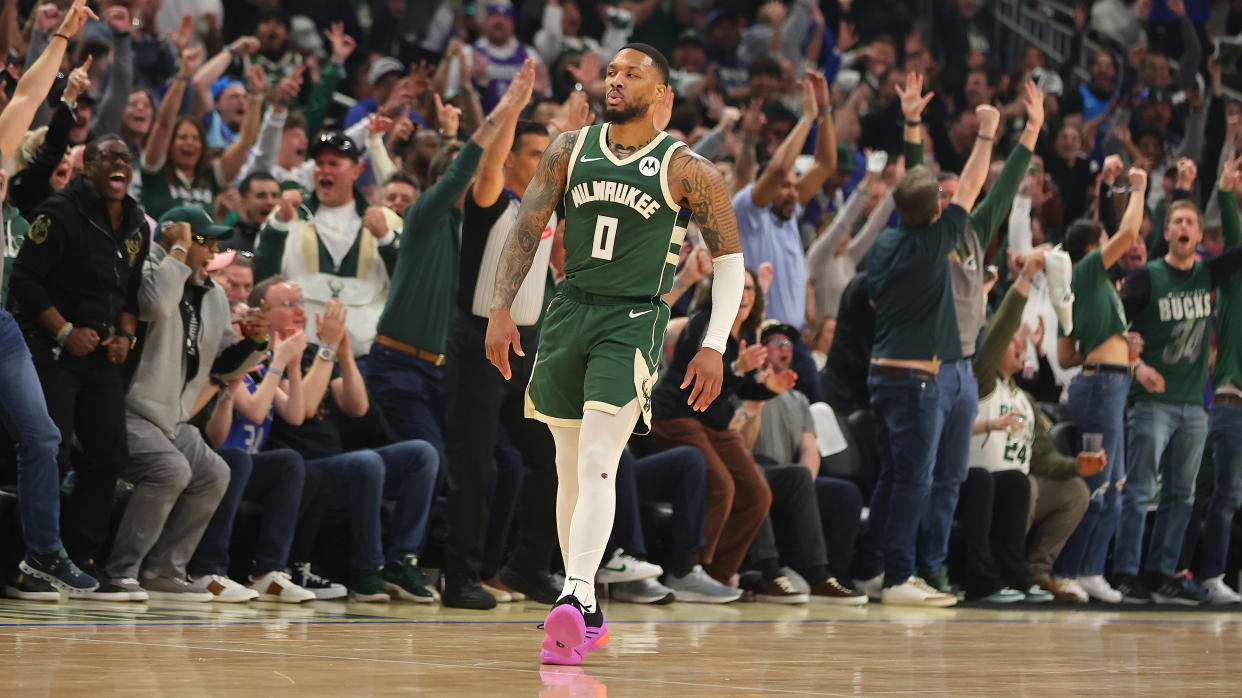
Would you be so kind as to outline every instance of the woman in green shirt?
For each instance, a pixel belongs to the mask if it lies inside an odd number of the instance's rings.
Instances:
[[[205,131],[200,121],[188,116],[177,116],[190,78],[202,60],[202,48],[192,48],[183,52],[180,58],[180,70],[161,103],[143,150],[141,163],[142,189],[140,200],[147,214],[157,219],[165,212],[175,207],[185,205],[198,206],[212,216],[215,195],[230,184],[240,171],[257,136],[263,106],[266,77],[261,68],[253,65],[247,76],[249,100],[238,138],[216,158],[207,148]]]
[[[1103,578],[1106,554],[1118,523],[1121,508],[1119,483],[1124,477],[1124,410],[1131,380],[1125,313],[1107,270],[1117,263],[1135,241],[1142,223],[1147,174],[1139,168],[1129,169],[1130,198],[1116,234],[1111,237],[1094,221],[1077,221],[1066,233],[1065,248],[1074,263],[1071,286],[1074,296],[1072,333],[1059,339],[1058,356],[1063,369],[1082,364],[1083,371],[1073,379],[1069,387],[1068,411],[1082,433],[1100,433],[1108,462],[1104,470],[1085,479],[1091,494],[1089,508],[1053,566],[1054,595],[1087,593],[1091,598],[1110,603],[1120,603],[1122,595]],[[1119,159],[1108,158],[1104,170],[1122,167]]]

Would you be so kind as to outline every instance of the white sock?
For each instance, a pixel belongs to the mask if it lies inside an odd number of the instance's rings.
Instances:
[[[638,418],[638,402],[633,400],[614,415],[597,410],[585,410],[581,432],[590,435],[588,440],[580,440],[578,455],[578,496],[569,528],[565,593],[574,595],[588,612],[595,609],[594,579],[612,531],[615,512],[615,478],[621,454]]]
[[[556,518],[559,543],[561,548],[563,565],[568,569],[569,534],[572,517],[578,497],[578,471],[579,427],[549,426],[555,444],[558,481],[556,501]]]

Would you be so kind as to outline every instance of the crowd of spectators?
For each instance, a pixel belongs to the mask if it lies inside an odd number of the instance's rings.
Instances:
[[[749,274],[726,352],[723,394],[705,411],[690,410],[681,383],[708,324],[711,260],[691,219],[680,256],[650,434],[633,436],[618,470],[616,525],[598,579],[618,602],[764,602],[948,606],[960,601],[1242,603],[1225,574],[1238,566],[1230,533],[1242,499],[1242,237],[1236,203],[1242,172],[1242,106],[1226,97],[1237,72],[1212,35],[1242,31],[1242,4],[1189,0],[1098,0],[1072,6],[1068,55],[1052,57],[1033,44],[1004,65],[990,4],[976,0],[486,0],[327,2],[248,0],[0,0],[0,181],[5,249],[0,324],[0,480],[15,485],[23,549],[12,551],[5,591],[10,598],[217,601],[398,600],[479,609],[526,598],[552,604],[560,591],[554,451],[547,427],[523,416],[532,357],[516,357],[511,381],[487,365],[482,346],[498,253],[550,139],[599,121],[614,53],[632,41],[652,45],[669,58],[674,99],[656,108],[656,125],[718,165],[729,187]],[[552,218],[512,310],[526,346],[533,346],[564,259],[563,215]]]

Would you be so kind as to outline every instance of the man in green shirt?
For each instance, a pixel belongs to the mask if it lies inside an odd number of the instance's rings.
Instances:
[[[991,106],[978,107],[980,131],[952,201],[942,212],[938,184],[930,170],[920,165],[909,170],[892,193],[900,219],[899,227],[882,232],[871,252],[873,272],[867,280],[876,310],[876,327],[869,384],[881,451],[881,469],[871,503],[871,518],[858,565],[863,590],[889,604],[940,607],[956,604],[956,598],[932,588],[914,574],[919,523],[932,487],[932,473],[945,419],[941,406],[941,391],[937,377],[943,362],[955,362],[963,357],[950,281],[949,254],[959,245],[966,228],[968,209],[973,207],[987,173],[999,112]],[[922,96],[922,78],[911,73],[901,94],[910,114],[919,115],[932,95]]]
[[[984,283],[986,265],[984,255],[1001,223],[1005,221],[1028,165],[1044,120],[1044,95],[1031,81],[1025,87],[1026,128],[991,189],[970,213],[965,231],[949,254],[949,272],[962,359],[941,364],[939,372],[940,404],[944,422],[935,463],[930,501],[920,526],[917,566],[923,579],[942,591],[948,591],[947,573],[944,564],[948,551],[949,536],[961,486],[967,475],[971,433],[978,409],[978,387],[973,369],[976,340],[986,321]],[[909,163],[917,165],[922,163],[920,95],[907,92],[901,97],[906,121],[905,149]],[[941,174],[941,201],[951,198],[958,185],[957,176]]]
[[[1210,409],[1209,432],[1214,448],[1214,486],[1205,518],[1198,575],[1207,591],[1209,603],[1239,603],[1242,597],[1224,584],[1223,577],[1234,516],[1242,502],[1242,277],[1235,275],[1217,287],[1217,311],[1216,328],[1217,352],[1212,379],[1215,395]],[[1242,229],[1235,206],[1226,206],[1222,197],[1222,234]],[[1239,169],[1242,159],[1226,161],[1222,182],[1227,175],[1232,174],[1235,190],[1241,173]],[[1226,244],[1235,245],[1242,240],[1225,238]],[[1233,201],[1232,192],[1228,192],[1228,198]]]
[[[1189,201],[1176,201],[1169,206],[1164,235],[1169,247],[1167,255],[1129,273],[1122,293],[1127,315],[1145,343],[1141,361],[1159,373],[1163,380],[1157,386],[1132,386],[1126,449],[1127,477],[1114,553],[1115,585],[1129,584],[1131,599],[1197,606],[1201,596],[1182,579],[1176,578],[1184,533],[1192,512],[1195,483],[1209,424],[1203,405],[1209,362],[1212,305],[1211,293],[1242,267],[1242,230],[1238,229],[1233,191],[1237,162],[1230,162],[1220,182],[1220,209],[1234,211],[1234,216],[1222,215],[1223,233],[1229,250],[1208,262],[1195,260],[1196,248],[1203,236],[1198,208]],[[1144,526],[1148,506],[1156,499],[1157,472],[1162,483],[1145,566],[1146,578],[1139,578]]]

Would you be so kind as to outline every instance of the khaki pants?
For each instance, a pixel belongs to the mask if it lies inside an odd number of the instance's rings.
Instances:
[[[1053,563],[1082,518],[1087,509],[1090,497],[1087,487],[1082,478],[1076,476],[1066,480],[1057,480],[1031,475],[1031,505],[1028,519],[1027,556],[1028,572],[1033,579],[1038,580],[1051,576]]]

